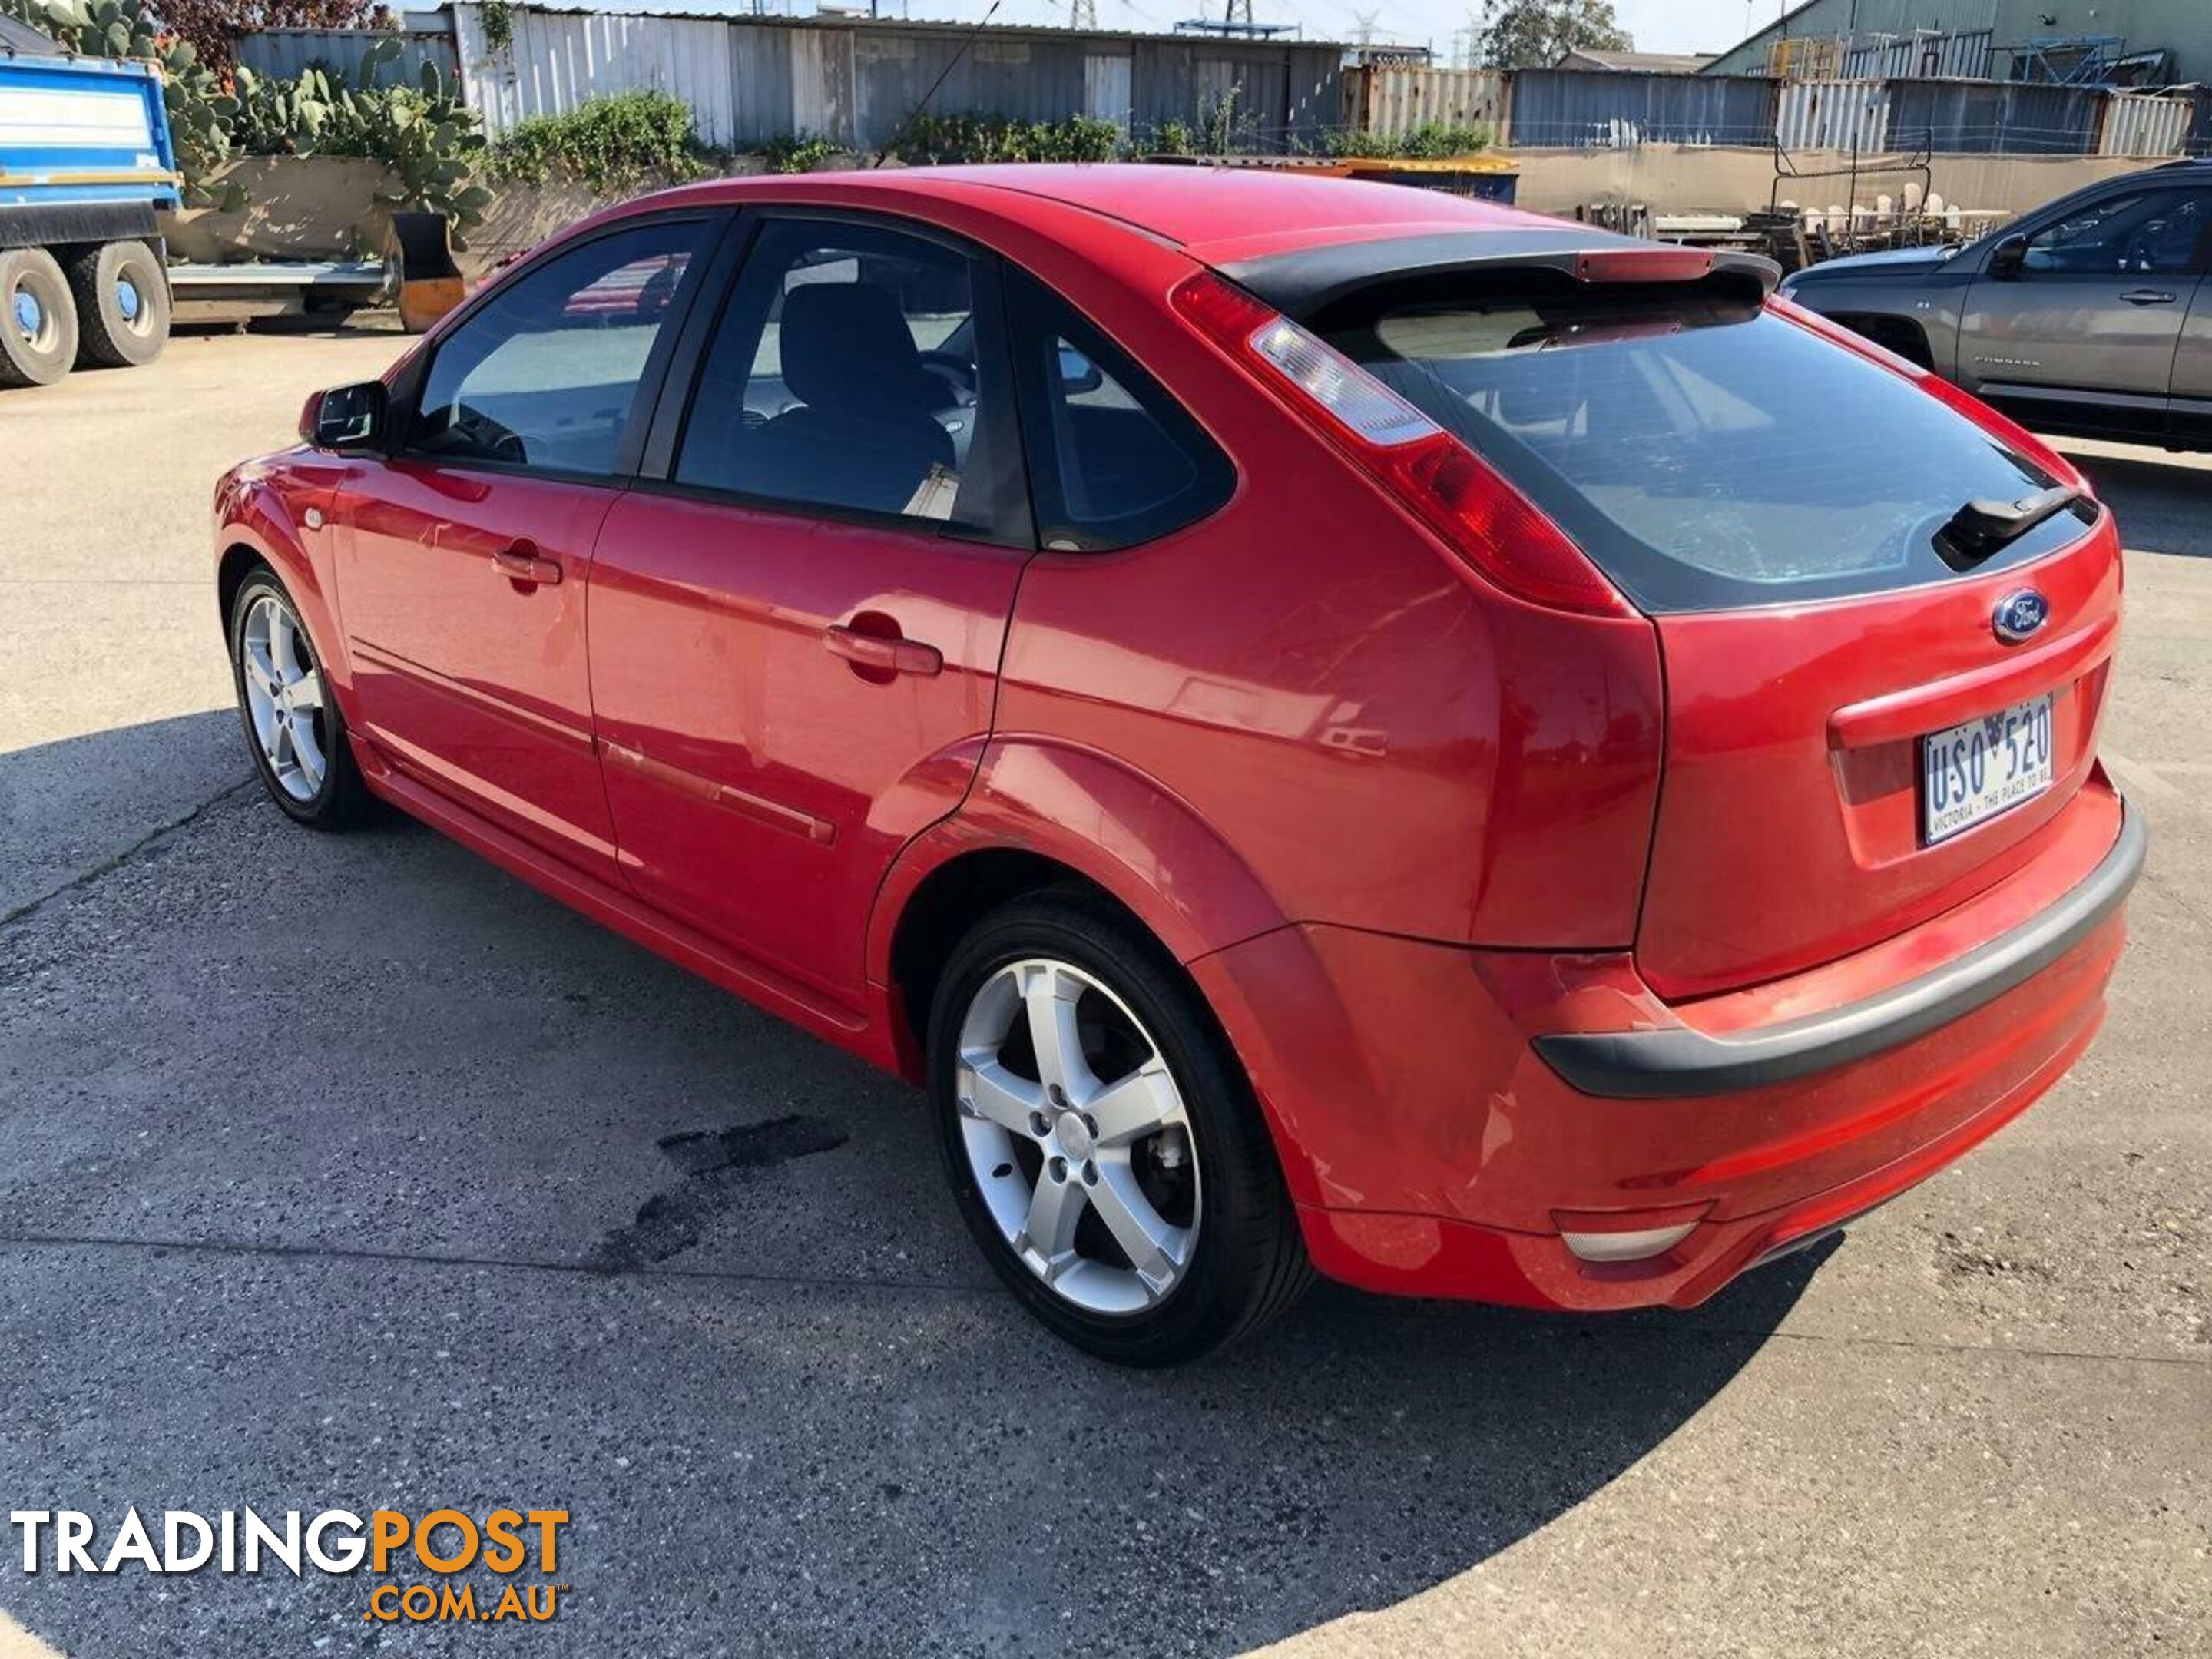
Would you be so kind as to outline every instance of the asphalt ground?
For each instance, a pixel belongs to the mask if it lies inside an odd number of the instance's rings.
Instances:
[[[0,1655],[683,1654],[1352,1653],[2045,1656],[2212,1653],[2212,469],[2155,452],[2077,447],[2126,533],[2130,615],[2106,750],[2154,838],[2104,1036],[2072,1075],[2022,1121],[1830,1247],[1753,1276],[1694,1314],[1580,1322],[1318,1291],[1278,1328],[1209,1364],[1164,1376],[1111,1370],[1045,1339],[992,1281],[951,1212],[915,1095],[609,934],[407,820],[344,838],[296,831],[251,787],[210,588],[209,490],[231,460],[284,441],[306,392],[377,372],[399,342],[371,332],[179,340],[159,365],[0,397],[0,1492],[8,1509],[194,1510],[565,1508],[556,1616],[524,1626],[368,1620],[370,1577],[24,1574],[15,1528],[0,1537]]]

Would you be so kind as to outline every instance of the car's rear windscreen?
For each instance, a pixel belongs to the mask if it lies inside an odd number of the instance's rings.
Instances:
[[[1559,524],[1647,612],[1707,611],[1859,594],[1951,579],[1966,564],[1944,528],[1972,499],[2013,502],[2054,483],[2043,471],[1904,378],[1746,300],[1679,289],[1601,289],[1525,282],[1474,281],[1357,296],[1314,319],[1318,331],[1492,463]],[[2048,520],[1972,565],[1984,571],[2029,560],[2076,538],[2094,510],[2085,505]]]

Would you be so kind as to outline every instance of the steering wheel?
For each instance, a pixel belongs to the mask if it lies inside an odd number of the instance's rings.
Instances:
[[[919,360],[923,368],[950,382],[953,393],[949,407],[968,407],[974,404],[979,378],[976,367],[971,360],[957,353],[939,349],[928,349],[919,352]]]
[[[516,464],[526,464],[528,459],[527,447],[520,435],[478,410],[465,405],[456,410],[449,422],[448,433],[465,445],[471,452]]]

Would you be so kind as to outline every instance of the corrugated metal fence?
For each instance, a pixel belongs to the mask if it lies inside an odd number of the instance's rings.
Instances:
[[[1843,69],[1845,78],[1981,77],[1989,74],[1992,54],[1993,32],[1984,29],[1943,34],[1923,31],[1853,43],[1843,54]]]
[[[1144,145],[1171,122],[1198,130],[1230,99],[1239,149],[1315,149],[1333,128],[1394,139],[1425,125],[1486,128],[1493,143],[1519,148],[1623,148],[1647,143],[1844,150],[2156,156],[2202,152],[2212,143],[2212,100],[2191,89],[2159,94],[1917,76],[1781,82],[1762,77],[1538,70],[1510,73],[1376,64],[1344,70],[1340,47],[1315,42],[1246,42],[1183,35],[1088,34],[1054,28],[994,28],[966,46],[971,29],[942,23],[514,9],[510,43],[495,50],[484,35],[479,5],[463,0],[444,13],[410,17],[402,70],[412,77],[426,60],[459,77],[465,96],[495,136],[532,116],[569,111],[592,95],[645,87],[669,92],[690,104],[702,139],[729,149],[800,133],[863,152],[883,144],[948,65],[933,110],[1051,121],[1080,112],[1113,122]],[[279,29],[242,38],[240,61],[282,78],[318,62],[356,72],[371,31]]]
[[[1053,120],[1083,112],[1111,121],[1144,139],[1170,121],[1198,126],[1229,101],[1241,142],[1273,149],[1318,137],[1341,119],[1341,49],[1307,43],[1249,44],[1197,38],[1096,37],[1049,29],[999,29],[969,44],[971,29],[944,25],[764,18],[726,19],[517,9],[509,45],[495,50],[483,35],[480,6],[453,6],[468,96],[494,136],[532,116],[566,112],[592,95],[643,88],[665,91],[690,103],[702,139],[725,148],[790,134],[817,135],[842,148],[865,151],[884,144],[943,74],[930,107],[938,113],[980,112],[1016,119]]]
[[[2024,155],[2084,155],[2094,150],[2106,93],[2094,88],[2008,82],[1905,80],[1889,82],[1889,143],[1896,149],[1926,148],[1937,154],[1993,153]]]
[[[1888,82],[1880,80],[1847,79],[1789,82],[1781,90],[1775,137],[1784,149],[1856,150],[1863,154],[1878,153],[1887,147],[1889,110]]]
[[[1759,145],[1770,142],[1775,131],[1778,83],[1766,78],[1543,70],[1516,72],[1511,92],[1510,143],[1524,147],[1626,148],[1648,142],[1702,145]]]
[[[479,112],[488,132],[496,137],[526,118],[570,111],[592,95],[641,88],[658,89],[680,98],[691,107],[698,136],[710,145],[728,146],[740,137],[729,25],[721,21],[616,13],[556,13],[518,7],[510,12],[511,41],[495,49],[483,33],[480,7],[471,4],[453,8],[467,102]]]
[[[308,68],[318,67],[343,72],[349,83],[358,84],[362,59],[385,31],[353,29],[270,28],[240,38],[234,47],[237,61],[257,74],[273,80],[295,80]],[[406,16],[401,23],[402,55],[379,74],[380,84],[418,83],[422,64],[434,64],[449,88],[459,74],[453,37],[443,16]]]
[[[2108,99],[2104,112],[2097,150],[2100,155],[2149,158],[2171,156],[2183,153],[2195,112],[2194,98],[2142,94],[2116,94]]]
[[[1433,69],[1407,64],[1365,64],[1350,72],[1346,80],[1347,126],[1373,137],[1395,139],[1426,125],[1455,128],[1482,127],[1501,139],[1510,124],[1511,76],[1498,70]]]

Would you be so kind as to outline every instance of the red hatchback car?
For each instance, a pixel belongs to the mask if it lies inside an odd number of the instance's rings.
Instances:
[[[1314,1271],[1369,1289],[1577,1310],[1686,1305],[1911,1186],[2021,1112],[2082,1052],[2098,1026],[2144,837],[2094,758],[2123,581],[2114,526],[2063,459],[1945,384],[1770,296],[1773,268],[1406,189],[1188,167],[998,167],[714,182],[629,204],[580,225],[501,276],[377,381],[313,399],[297,448],[233,471],[216,500],[219,591],[251,746],[276,804],[304,823],[337,826],[381,796],[640,942],[929,1090],[957,1203],[998,1273],[1052,1329],[1115,1360],[1157,1364],[1196,1356],[1283,1310]]]

